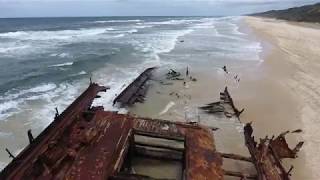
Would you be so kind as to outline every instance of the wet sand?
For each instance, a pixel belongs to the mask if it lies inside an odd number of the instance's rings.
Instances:
[[[228,86],[238,108],[245,108],[245,112],[241,116],[241,122],[253,122],[256,137],[262,137],[276,135],[287,130],[303,129],[304,133],[288,135],[289,146],[293,147],[299,140],[305,140],[306,143],[299,155],[299,159],[283,161],[287,168],[294,164],[293,179],[319,179],[318,165],[319,159],[319,133],[317,132],[319,111],[315,108],[319,107],[320,98],[318,89],[320,81],[315,78],[320,76],[319,68],[320,50],[320,31],[309,25],[288,23],[275,20],[268,20],[251,18],[245,18],[240,30],[252,36],[263,44],[263,51],[260,55],[262,62],[235,62],[229,61],[227,66],[232,75],[226,75],[220,67],[202,64],[189,66],[192,76],[197,78],[197,82],[187,81],[187,86],[183,86],[183,81],[172,81],[173,85],[162,85],[158,82],[165,79],[166,68],[160,69],[151,85],[145,104],[138,104],[129,111],[136,115],[180,121],[199,120],[204,124],[220,128],[215,134],[216,143],[218,151],[248,155],[242,136],[242,125],[235,119],[218,118],[201,112],[198,107],[205,104],[217,101],[219,97],[219,92]],[[248,164],[242,164],[226,161],[224,166],[233,170],[242,170],[253,173],[253,167]],[[235,82],[232,77],[237,74],[241,77],[241,82]],[[176,67],[184,76],[186,67]]]

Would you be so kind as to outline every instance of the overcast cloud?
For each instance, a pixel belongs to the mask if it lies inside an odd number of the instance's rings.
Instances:
[[[318,2],[315,0],[0,0],[0,17],[50,17],[73,16],[212,16],[235,15],[245,14],[273,9],[280,9]]]

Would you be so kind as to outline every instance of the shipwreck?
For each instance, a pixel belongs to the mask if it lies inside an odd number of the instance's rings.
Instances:
[[[139,117],[107,111],[101,106],[95,107],[91,105],[94,99],[99,97],[99,93],[107,91],[108,88],[91,82],[89,87],[67,108],[61,114],[57,113],[53,122],[38,136],[34,138],[29,130],[28,135],[30,143],[23,151],[16,156],[7,150],[13,160],[0,173],[0,180],[18,180],[22,179],[33,180],[63,179],[70,180],[74,179],[93,180],[164,180],[168,178],[157,178],[136,173],[133,168],[133,159],[137,157],[155,159],[168,162],[178,162],[181,170],[180,176],[174,179],[199,180],[223,180],[227,175],[241,179],[274,180],[290,180],[290,174],[293,168],[287,169],[282,165],[282,158],[296,158],[298,152],[302,146],[303,142],[299,143],[294,149],[290,149],[285,139],[288,132],[283,133],[276,137],[261,139],[259,143],[255,141],[251,124],[244,125],[244,135],[246,145],[251,156],[247,157],[235,154],[228,154],[218,151],[215,145],[214,133],[218,128],[209,127],[196,123],[186,123]],[[115,103],[119,103],[123,106],[129,106],[136,102],[141,102],[146,92],[145,83],[151,76],[154,68],[146,70],[115,99]],[[243,110],[239,111],[235,106],[227,87],[221,94],[221,101],[207,105],[201,108],[210,113],[224,113],[226,117],[234,116],[239,117]],[[226,170],[222,168],[224,158],[233,159],[239,161],[245,161],[254,165],[256,171],[251,174]],[[143,138],[150,138],[150,141],[142,141]]]

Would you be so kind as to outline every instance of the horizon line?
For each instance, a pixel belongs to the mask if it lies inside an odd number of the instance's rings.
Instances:
[[[231,16],[229,17],[236,16],[247,16],[245,15],[168,15],[162,16],[164,15],[130,15],[124,16],[126,15],[118,15],[116,16],[26,16],[8,17],[0,17],[0,19],[15,19],[32,18],[107,18],[114,17],[112,18],[127,17],[226,17]]]

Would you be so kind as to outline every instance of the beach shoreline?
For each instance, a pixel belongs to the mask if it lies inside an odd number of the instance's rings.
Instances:
[[[213,19],[206,19],[192,28],[192,32],[177,37],[172,50],[156,54],[156,59],[162,62],[161,66],[150,81],[150,87],[144,103],[138,103],[128,109],[129,113],[137,116],[186,122],[197,121],[204,125],[220,128],[214,134],[218,151],[222,152],[239,154],[249,156],[243,137],[243,124],[249,122],[253,122],[254,134],[257,139],[270,135],[276,136],[285,131],[290,130],[303,129],[303,133],[287,137],[288,142],[291,148],[299,141],[307,141],[299,155],[298,159],[284,161],[287,170],[294,164],[293,179],[319,179],[320,175],[317,171],[319,158],[318,154],[320,144],[317,138],[317,118],[320,114],[317,110],[320,100],[320,93],[316,92],[320,84],[316,77],[320,77],[317,71],[320,45],[319,29],[314,25],[299,23],[290,23],[285,21],[250,17],[224,17]],[[209,103],[220,101],[219,93],[223,91],[226,86],[231,93],[237,108],[246,110],[240,115],[241,123],[236,117],[229,118],[208,114],[198,108]],[[224,168],[253,174],[255,168],[251,165],[224,161]],[[172,69],[181,73],[178,80],[168,80],[166,74]],[[18,133],[22,141],[14,143],[24,147],[27,143],[25,134]],[[103,71],[97,79],[104,79],[98,83],[106,84],[105,76],[109,71]],[[16,128],[16,132],[25,129],[25,124],[19,123],[22,127]],[[111,97],[116,96],[115,89],[111,89]],[[9,161],[5,153],[2,159]],[[223,70],[223,66],[227,67],[227,73]],[[304,32],[303,40],[299,34]],[[307,46],[309,41],[313,47]],[[99,104],[104,105],[100,98]],[[15,121],[9,124],[17,125]]]
[[[138,104],[130,109],[130,113],[142,116],[180,121],[185,121],[189,119],[195,119],[199,115],[201,122],[207,125],[220,128],[220,131],[215,132],[215,137],[218,149],[222,151],[247,155],[247,151],[243,141],[241,123],[234,121],[227,122],[219,120],[198,110],[199,106],[219,100],[219,92],[223,91],[224,87],[228,86],[236,105],[239,109],[246,108],[240,118],[242,123],[253,122],[256,137],[264,137],[267,135],[277,135],[288,130],[292,131],[298,129],[304,129],[303,134],[294,134],[287,137],[290,147],[294,146],[298,141],[307,141],[299,155],[298,159],[284,161],[284,164],[288,170],[292,164],[295,168],[292,174],[292,179],[316,179],[320,176],[314,171],[317,167],[316,161],[310,160],[317,147],[313,147],[309,138],[307,137],[310,129],[306,126],[301,109],[305,104],[301,99],[301,94],[292,90],[294,81],[291,79],[297,72],[297,66],[291,60],[293,54],[288,53],[291,49],[284,50],[279,47],[277,38],[267,32],[261,31],[255,23],[254,18],[250,17],[243,17],[241,24],[238,24],[240,32],[248,35],[250,39],[260,42],[262,49],[259,54],[261,61],[246,61],[238,62],[227,61],[227,67],[231,71],[231,75],[224,75],[222,67],[213,67],[200,65],[188,66],[192,76],[198,79],[196,82],[187,82],[187,88],[183,86],[183,81],[176,81],[171,85],[162,85],[152,81],[145,104]],[[165,79],[166,71],[164,67],[156,76],[161,80]],[[272,20],[276,29],[277,23],[284,23],[294,29],[296,25],[282,21]],[[231,76],[238,74],[242,80],[238,83],[234,83]],[[184,77],[187,66],[176,68]],[[227,167],[239,169],[239,165],[230,165],[226,161]],[[252,167],[248,166],[243,166],[249,173]],[[175,91],[181,96],[168,95]],[[302,28],[310,29],[310,26],[298,25]],[[178,49],[184,44],[178,44]],[[262,22],[260,28],[265,27]],[[183,38],[188,41],[187,37]]]
[[[320,94],[318,89],[320,82],[318,79],[320,75],[318,70],[320,63],[319,59],[320,55],[319,51],[320,47],[320,27],[315,24],[289,22],[281,20],[251,17],[245,17],[245,21],[253,30],[257,35],[271,43],[273,47],[270,55],[267,57],[266,61],[268,66],[275,68],[274,72],[279,72],[278,77],[282,79],[281,83],[283,88],[294,98],[297,105],[297,112],[295,112],[297,117],[287,122],[289,123],[300,124],[304,131],[302,134],[302,138],[305,142],[302,153],[305,159],[305,164],[299,165],[298,163],[298,167],[303,167],[307,170],[311,170],[311,175],[306,174],[295,179],[319,179],[320,176],[318,163],[320,159],[319,152],[319,134],[317,128],[320,123],[318,119],[320,114],[318,109],[320,102]],[[299,160],[301,164],[303,160]]]

